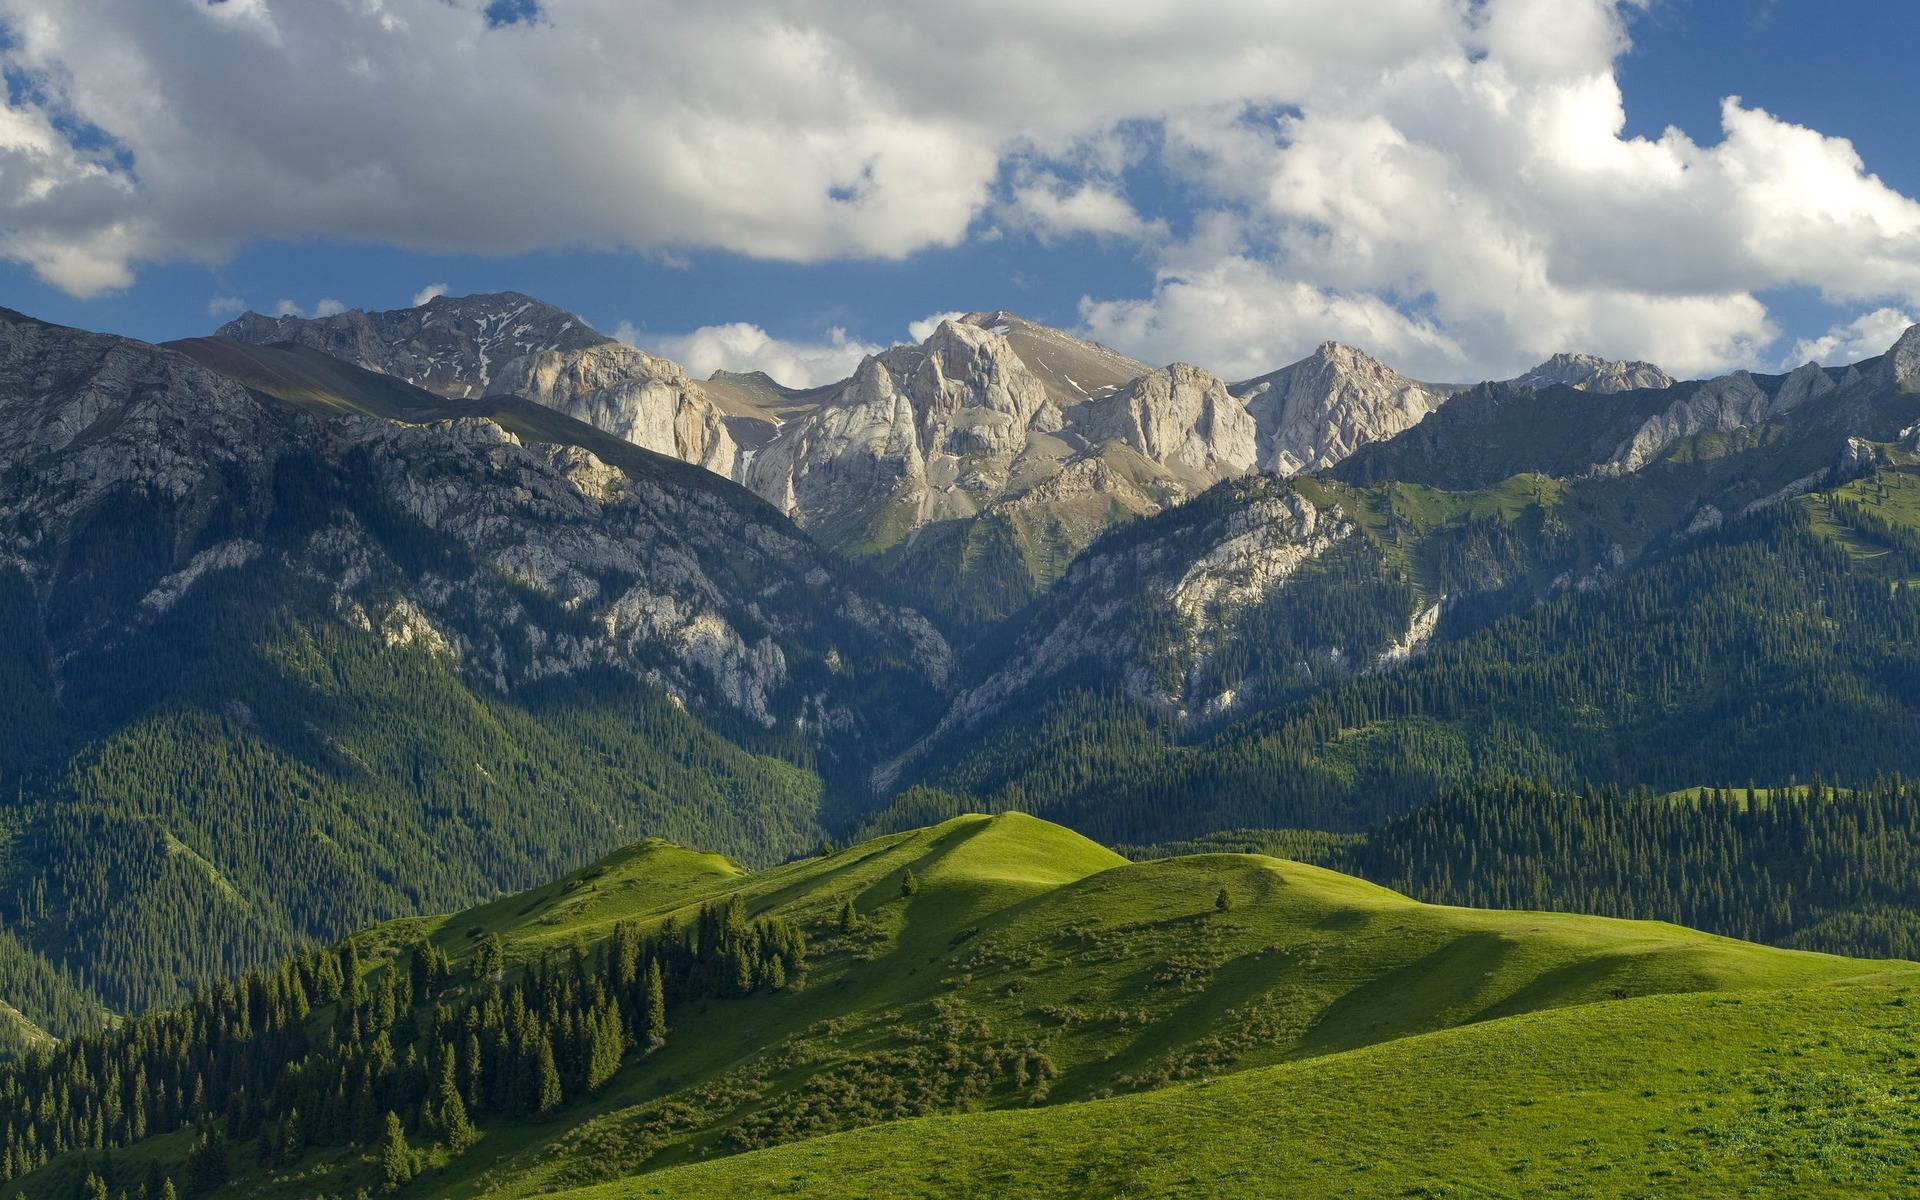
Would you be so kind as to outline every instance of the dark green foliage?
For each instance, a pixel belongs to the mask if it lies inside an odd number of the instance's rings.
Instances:
[[[926,782],[868,823],[869,832],[904,828],[965,811],[1028,810],[1107,842],[1162,842],[1234,827],[1309,827],[1353,831],[1467,784],[1511,778],[1541,778],[1564,786],[1591,780],[1672,790],[1705,779],[1813,777],[1858,781],[1880,772],[1920,772],[1920,593],[1854,571],[1846,552],[1810,531],[1806,512],[1791,507],[1754,517],[1627,571],[1607,587],[1569,591],[1432,648],[1426,656],[1393,671],[1352,678],[1188,744],[1165,718],[1111,683],[1077,676],[1028,707],[978,729],[925,769]]]
[[[1889,778],[1842,791],[1821,785],[1759,794],[1745,788],[1710,789],[1689,799],[1662,798],[1603,786],[1565,793],[1539,784],[1510,784],[1467,790],[1408,813],[1325,857],[1325,863],[1433,902],[1482,907],[1556,910],[1664,920],[1755,941],[1868,957],[1920,958],[1920,784]]]
[[[386,1114],[380,1157],[383,1179],[387,1190],[394,1191],[412,1179],[416,1171],[415,1155],[408,1143],[402,1123],[397,1115],[391,1111]]]
[[[207,655],[181,699],[151,710],[75,756],[35,801],[0,811],[17,829],[15,852],[0,875],[0,921],[10,933],[118,1011],[139,1011],[175,1000],[195,981],[228,976],[371,922],[535,885],[645,831],[722,848],[754,860],[796,851],[818,839],[819,780],[800,769],[741,750],[645,687],[606,676],[533,689],[513,703],[468,688],[444,660],[335,625],[297,623],[280,614],[254,632],[187,628],[176,632]],[[36,1022],[71,1020],[27,988],[20,992]],[[15,970],[0,942],[0,975]]]
[[[385,1183],[395,1187],[418,1171],[408,1128],[460,1152],[477,1138],[473,1117],[546,1115],[599,1089],[621,1068],[629,1045],[665,1038],[667,1006],[795,986],[807,970],[805,939],[798,929],[775,916],[750,921],[737,894],[727,904],[706,906],[684,930],[670,923],[649,937],[626,924],[597,952],[556,952],[518,973],[500,970],[474,981],[430,946],[416,946],[395,957],[368,965],[352,940],[330,951],[306,950],[275,967],[203,990],[188,1005],[30,1052],[20,1062],[0,1068],[0,1178],[22,1175],[71,1150],[119,1148],[182,1128],[200,1131],[182,1170],[190,1195],[209,1192],[230,1174],[233,1142],[258,1141],[267,1162],[293,1164],[310,1148],[378,1145]]]

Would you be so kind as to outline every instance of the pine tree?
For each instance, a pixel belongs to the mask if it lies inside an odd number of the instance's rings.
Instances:
[[[658,958],[649,960],[647,972],[645,999],[645,1034],[649,1051],[665,1045],[668,1031],[664,986]]]
[[[1233,900],[1227,888],[1222,884],[1215,899],[1215,905],[1216,911],[1223,913],[1230,911],[1233,906]]]
[[[843,902],[839,914],[839,928],[844,932],[851,932],[858,927],[859,918],[853,898],[850,894],[843,898]]]
[[[537,1061],[536,1068],[535,1111],[540,1114],[549,1113],[559,1106],[563,1098],[560,1076],[557,1067],[551,1038],[544,1033],[537,1033],[535,1037]]]
[[[909,867],[904,873],[902,877],[900,890],[902,897],[910,897],[916,894],[919,888],[918,878]]]
[[[386,1114],[384,1139],[381,1152],[382,1169],[387,1191],[394,1191],[413,1178],[415,1165],[413,1153],[407,1142],[404,1129],[397,1115],[390,1111]]]
[[[457,1154],[471,1145],[477,1136],[457,1082],[456,1056],[451,1046],[446,1046],[442,1051],[439,1087],[436,1102],[436,1122],[446,1138],[448,1147]]]

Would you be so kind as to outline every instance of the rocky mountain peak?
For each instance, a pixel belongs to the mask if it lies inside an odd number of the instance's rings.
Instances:
[[[326,317],[268,317],[251,311],[221,327],[215,336],[258,344],[292,341],[452,398],[472,398],[513,389],[502,378],[502,367],[546,352],[583,350],[613,342],[575,315],[520,293],[505,292],[457,297],[439,296],[418,307],[375,312],[356,309]]]
[[[1310,356],[1272,373],[1230,386],[1232,393],[1242,399],[1257,423],[1259,442],[1259,462],[1263,469],[1286,475],[1327,468],[1367,443],[1387,439],[1417,423],[1446,399],[1447,391],[1411,380],[1355,348],[1331,341],[1322,343]]]
[[[1673,386],[1676,380],[1656,365],[1642,361],[1608,360],[1592,354],[1560,352],[1512,381],[1515,385],[1538,389],[1549,386],[1560,385],[1599,394],[1608,394],[1641,389],[1658,389]]]
[[[1882,370],[1886,383],[1898,392],[1920,392],[1920,324],[1908,328],[1888,352],[1883,361]]]
[[[1203,475],[1240,474],[1252,468],[1256,454],[1256,425],[1241,401],[1230,393],[1224,380],[1188,363],[1177,362],[1143,375],[1116,394],[1082,404],[1073,414],[1073,427],[1090,440],[1117,439],[1155,463]]]
[[[989,311],[967,313],[955,320],[960,325],[981,329],[1004,338],[1040,382],[1055,405],[1066,410],[1084,401],[1112,394],[1151,369],[1150,365],[1091,341],[1030,320],[1003,308]]]

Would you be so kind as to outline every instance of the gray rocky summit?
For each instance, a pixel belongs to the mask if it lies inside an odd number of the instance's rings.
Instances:
[[[1589,354],[1562,352],[1555,355],[1510,382],[1519,386],[1534,388],[1561,385],[1598,394],[1609,394],[1642,389],[1661,389],[1673,386],[1677,381],[1659,366],[1643,361],[1616,361]]]

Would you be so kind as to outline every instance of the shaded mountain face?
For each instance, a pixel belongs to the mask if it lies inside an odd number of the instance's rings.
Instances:
[[[734,478],[741,443],[759,444],[778,420],[755,402],[760,398],[731,388],[712,395],[674,362],[644,353],[600,334],[580,318],[515,292],[454,298],[439,297],[415,308],[371,313],[355,310],[323,318],[270,318],[250,312],[220,328],[216,337],[263,346],[285,342],[316,350],[450,398],[469,399],[505,394],[530,398],[643,447]]]
[[[271,317],[250,311],[218,329],[216,336],[258,344],[294,342],[450,397],[472,398],[513,389],[502,384],[514,375],[510,365],[547,353],[583,351],[612,341],[573,315],[517,292],[456,298],[438,297],[419,307],[371,313],[356,309],[323,318]]]
[[[933,712],[953,666],[951,652],[928,620],[876,593],[772,508],[728,482],[524,399],[454,400],[298,347],[212,341],[177,351],[0,314],[0,788],[15,852],[0,870],[0,910],[9,932],[119,1012],[171,999],[185,985],[381,917],[471,900],[553,875],[647,829],[765,862],[817,845],[840,779]]]
[[[267,362],[248,388],[174,351],[58,328],[9,314],[0,392],[29,397],[8,407],[0,438],[8,448],[10,557],[52,613],[91,610],[98,620],[50,640],[54,662],[139,635],[143,614],[65,594],[85,583],[96,596],[140,594],[145,610],[170,608],[209,572],[263,561],[295,577],[335,581],[326,605],[354,623],[378,625],[383,612],[400,610],[478,679],[501,691],[602,666],[655,680],[693,707],[742,715],[756,723],[852,720],[829,671],[817,676],[826,692],[794,687],[801,666],[845,642],[888,647],[928,687],[938,686],[946,669],[944,647],[918,616],[853,591],[837,566],[779,516],[711,475],[637,453],[584,424],[537,429],[484,400],[445,406],[424,392],[394,391],[386,379],[340,375],[292,387],[300,361]],[[168,532],[150,567],[83,553],[100,527],[133,515]],[[262,397],[313,405],[321,391],[352,398],[356,385],[388,394],[392,420],[318,416]],[[445,548],[446,570],[413,569],[380,538],[369,515],[376,507],[415,536]],[[368,489],[347,505],[310,515],[299,542],[289,541],[286,480],[305,475],[310,506],[345,499],[347,485]],[[542,629],[541,609],[565,617]]]
[[[1886,355],[1847,367],[1821,367],[1810,362],[1785,375],[1758,375],[1743,371],[1712,379],[1620,391],[1580,391],[1560,382],[1532,388],[1515,383],[1484,384],[1458,395],[1429,419],[1395,439],[1367,447],[1333,468],[1334,476],[1359,484],[1394,479],[1450,488],[1484,487],[1525,471],[1563,478],[1630,475],[1661,464],[1740,453],[1759,439],[1779,443],[1762,459],[1798,468],[1782,485],[1828,466],[1854,436],[1876,443],[1895,440],[1919,378],[1920,329],[1910,330]]]

